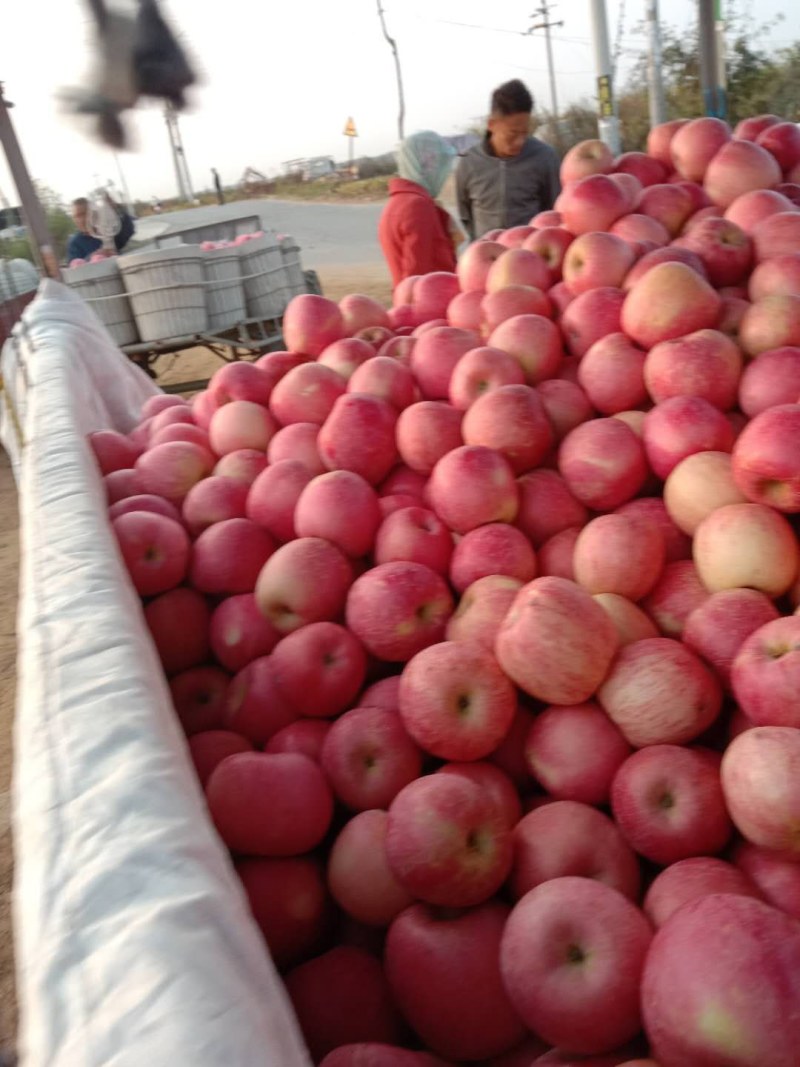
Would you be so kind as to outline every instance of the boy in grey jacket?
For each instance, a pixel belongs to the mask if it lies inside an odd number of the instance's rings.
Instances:
[[[521,80],[514,79],[498,87],[492,95],[488,128],[482,143],[472,148],[460,159],[456,177],[459,214],[466,231],[473,240],[493,229],[525,225],[539,212],[551,209],[560,191],[558,156],[550,146],[530,135],[533,98]]]

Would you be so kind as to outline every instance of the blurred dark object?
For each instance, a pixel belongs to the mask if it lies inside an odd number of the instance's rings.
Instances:
[[[97,27],[98,52],[95,72],[90,88],[71,91],[67,97],[76,113],[97,115],[97,132],[101,141],[113,148],[124,148],[127,142],[126,130],[121,120],[122,113],[134,107],[142,96],[163,99],[179,110],[185,106],[185,90],[197,80],[183,50],[161,15],[155,0],[140,0],[135,17],[108,8],[104,0],[86,0]]]

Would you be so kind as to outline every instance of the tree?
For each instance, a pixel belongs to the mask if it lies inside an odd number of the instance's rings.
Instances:
[[[395,39],[389,34],[386,23],[384,10],[380,0],[376,0],[378,16],[380,21],[383,34],[392,50],[395,65],[398,93],[398,137],[401,142],[404,138],[404,126],[405,112],[404,93],[401,68],[398,49]]]

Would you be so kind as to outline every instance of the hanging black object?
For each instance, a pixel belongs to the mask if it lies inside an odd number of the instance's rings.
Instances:
[[[180,109],[185,105],[185,90],[197,80],[183,50],[161,15],[155,0],[140,0],[135,16],[107,8],[104,0],[86,0],[96,24],[98,50],[91,88],[69,92],[68,98],[76,113],[97,115],[97,131],[101,141],[114,148],[125,147],[127,137],[121,118],[123,112],[135,107],[141,96],[161,99]]]

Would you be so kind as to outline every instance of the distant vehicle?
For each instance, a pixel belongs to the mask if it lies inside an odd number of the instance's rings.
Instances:
[[[9,240],[24,238],[26,237],[27,233],[25,226],[19,225],[14,226],[10,226],[4,229],[0,230],[0,239]]]

